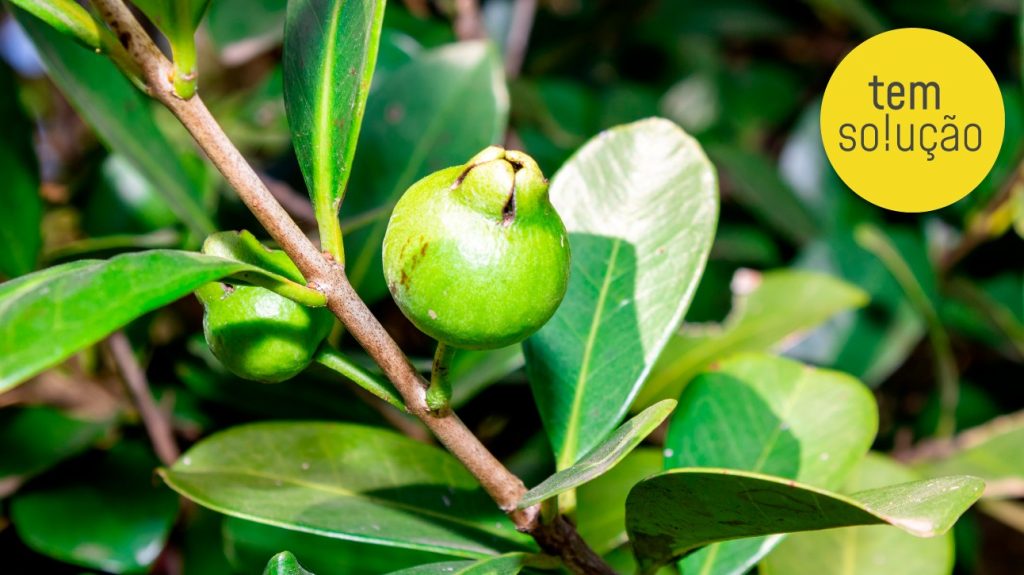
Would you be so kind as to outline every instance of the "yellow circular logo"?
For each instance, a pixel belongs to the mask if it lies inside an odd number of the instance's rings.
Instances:
[[[927,29],[905,28],[882,33],[865,41],[848,54],[835,70],[826,88],[821,109],[820,127],[827,156],[842,180],[862,198],[881,207],[900,212],[925,212],[948,206],[970,193],[990,171],[1002,144],[1005,118],[1000,88],[988,67],[972,49],[949,35]]]

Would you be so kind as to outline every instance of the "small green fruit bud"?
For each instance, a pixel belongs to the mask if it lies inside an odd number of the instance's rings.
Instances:
[[[304,370],[311,362],[319,346],[333,326],[333,315],[324,308],[309,308],[262,287],[250,286],[234,286],[216,282],[202,285],[195,293],[204,307],[204,334],[211,351],[229,371],[245,379],[274,383],[290,379]],[[287,258],[277,251],[268,253],[288,276],[301,278],[301,274]],[[208,242],[203,251],[215,249]]]
[[[554,314],[567,289],[570,254],[566,229],[548,198],[548,185],[535,161],[524,153],[489,146],[465,165],[435,172],[411,186],[396,205],[384,241],[384,272],[392,295],[404,314],[423,332],[450,346],[473,349],[495,348],[519,342],[538,330]]]

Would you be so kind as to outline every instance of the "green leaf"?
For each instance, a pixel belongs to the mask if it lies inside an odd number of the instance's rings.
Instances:
[[[82,348],[92,345],[132,320],[184,296],[203,284],[241,271],[256,272],[260,270],[246,264],[190,252],[167,250],[151,251],[121,255],[105,261],[82,260],[49,268],[0,284],[0,392],[11,388],[47,368],[60,362]]]
[[[986,497],[1013,497],[1022,495],[1021,485],[1024,481],[1024,458],[1020,457],[1024,450],[1024,412],[998,418],[984,425],[965,431],[952,440],[935,444],[936,449],[923,449],[926,457],[913,462],[916,470],[927,476],[950,474],[968,474],[982,478],[987,482]]]
[[[52,79],[83,118],[109,147],[126,158],[164,197],[173,212],[200,238],[215,231],[215,226],[192,192],[195,187],[174,150],[156,124],[147,100],[122,74],[108,58],[96,55],[37,20],[15,9],[15,15],[34,43]]]
[[[211,0],[134,0],[134,4],[146,15],[168,40],[172,51],[175,70],[173,81],[176,93],[182,98],[187,99],[194,95],[196,88],[196,58],[195,33]]]
[[[0,497],[14,488],[24,480],[45,471],[65,459],[83,452],[98,439],[111,426],[107,421],[88,421],[69,417],[56,409],[43,406],[35,406],[0,411],[0,437],[5,438],[0,445]]]
[[[74,0],[11,0],[11,4],[39,19],[59,32],[72,37],[83,45],[96,50],[102,49],[106,45],[103,36],[108,34],[103,23],[99,21],[87,10]]]
[[[516,575],[525,567],[530,556],[524,553],[511,553],[485,559],[474,562],[446,562],[423,565],[411,568],[393,572],[389,575]]]
[[[766,575],[817,575],[836,571],[838,562],[844,575],[877,575],[881,573],[912,573],[916,575],[948,575],[952,573],[954,554],[951,533],[929,539],[923,539],[883,526],[847,527],[846,528],[790,535],[760,564],[760,572]],[[878,454],[869,454],[856,469],[854,474],[845,484],[843,492],[854,492],[918,480],[918,476],[893,460]]]
[[[519,502],[518,507],[524,509],[582,485],[600,476],[615,466],[638,445],[669,416],[676,406],[675,400],[665,400],[652,406],[622,425],[606,439],[571,467],[558,472],[527,492]]]
[[[736,147],[721,145],[708,147],[708,153],[733,184],[734,197],[752,211],[755,216],[764,221],[794,244],[801,244],[815,237],[819,231],[819,225],[810,211],[805,208],[791,188],[783,181],[774,165],[765,156]]]
[[[878,427],[878,412],[873,395],[862,383],[843,373],[807,367],[795,361],[759,354],[742,354],[728,359],[695,379],[682,394],[679,408],[671,422],[665,444],[665,468],[688,467],[717,467],[764,473],[830,489],[838,488],[872,444]],[[684,573],[723,574],[743,575],[780,541],[778,536],[712,544],[685,558],[680,568]]]
[[[345,229],[348,277],[363,298],[372,302],[389,293],[382,272],[382,241],[393,206],[408,187],[424,176],[441,169],[462,164],[486,146],[502,140],[507,122],[508,97],[504,82],[501,59],[493,47],[481,42],[469,42],[450,45],[421,53],[413,61],[390,74],[375,90],[368,103],[350,188],[357,191],[346,198],[342,213],[346,220],[359,226],[358,232],[350,226]]]
[[[795,270],[778,270],[761,274],[751,292],[735,294],[732,312],[721,326],[685,325],[680,333],[672,337],[639,394],[635,406],[645,406],[661,398],[677,397],[687,383],[710,364],[734,353],[749,351],[767,351],[796,334],[812,329],[839,313],[862,306],[867,302],[867,296],[861,289],[829,275]],[[742,277],[737,275],[733,285]]]
[[[344,254],[338,213],[349,178],[377,56],[385,5],[383,0],[293,0],[288,3],[283,56],[285,104],[296,153],[309,190],[318,222],[323,249],[344,262]]]
[[[306,286],[306,281],[291,259],[282,251],[268,249],[248,231],[235,232],[234,231],[212,233],[204,242],[202,253],[249,264],[259,269],[255,271],[246,270],[233,274],[230,278],[245,284],[260,286],[307,306],[322,307],[327,304],[323,293]]]
[[[581,487],[577,492],[577,507],[576,511],[577,529],[581,536],[600,554],[604,554],[624,544],[628,540],[625,527],[625,503],[630,489],[642,479],[656,474],[663,469],[663,457],[661,449],[640,447],[627,455],[621,462],[604,474]]]
[[[393,433],[352,424],[302,423],[259,423],[234,428],[207,438],[187,452],[172,468],[161,471],[167,483],[184,496],[221,513],[289,529],[341,539],[476,558],[508,550],[521,550],[528,541],[498,512],[470,474],[453,457],[440,450]]]
[[[0,117],[4,117],[5,135],[0,144],[0,173],[4,173],[4,208],[0,212],[0,262],[0,275],[12,278],[28,273],[35,269],[42,243],[41,224],[43,213],[43,204],[39,191],[39,176],[37,163],[32,147],[32,127],[18,103],[18,87],[12,74],[6,66],[0,66]]]
[[[315,575],[302,567],[292,553],[287,551],[283,551],[270,559],[262,575]]]
[[[672,123],[662,119],[651,119],[609,130],[588,143],[554,176],[549,195],[570,233],[572,260],[570,281],[565,300],[550,322],[524,343],[528,373],[541,416],[555,452],[558,470],[568,468],[607,436],[621,420],[638,389],[672,333],[681,322],[701,276],[713,238],[718,209],[717,183],[714,170],[696,141]]]
[[[843,230],[811,244],[797,257],[796,267],[828,273],[850,282],[866,291],[871,299],[869,305],[821,326],[805,340],[789,351],[790,355],[809,362],[848,372],[872,387],[876,387],[898,368],[917,345],[924,333],[924,323],[907,300],[901,288],[878,258],[856,244],[851,230]],[[920,235],[904,229],[889,228],[890,235],[919,278],[924,277],[929,265],[925,242]]]
[[[29,491],[14,498],[11,505],[11,518],[20,538],[33,550],[66,562],[111,573],[142,573],[160,555],[178,510],[178,500],[172,492],[153,484],[152,470],[156,463],[146,446],[135,443],[121,443],[87,468],[72,474],[63,474],[52,484]]]
[[[236,573],[254,573],[263,569],[268,556],[274,554],[276,549],[286,548],[301,557],[304,566],[315,573],[328,574],[367,574],[388,573],[394,570],[451,559],[443,555],[416,550],[397,548],[383,548],[370,544],[344,540],[284,529],[231,517],[223,517],[224,544],[231,550],[230,559]]]
[[[945,533],[962,513],[977,500],[984,488],[984,481],[968,476],[957,476],[907,483],[865,491],[846,496],[780,478],[737,470],[702,468],[686,468],[668,471],[642,481],[633,488],[627,500],[627,529],[644,573],[649,573],[658,566],[714,542],[755,536],[863,525],[889,524],[919,537],[933,537]]]

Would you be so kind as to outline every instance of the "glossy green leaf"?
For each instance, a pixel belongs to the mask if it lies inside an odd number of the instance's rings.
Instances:
[[[136,443],[121,443],[87,468],[76,473],[63,475],[53,483],[29,491],[14,498],[11,507],[11,518],[19,536],[28,546],[38,552],[76,565],[111,573],[144,573],[161,552],[178,510],[178,499],[173,493],[154,484],[151,473],[157,463],[145,445]]]
[[[527,492],[518,503],[519,508],[524,509],[582,485],[600,476],[616,465],[637,446],[672,413],[676,406],[675,400],[665,400],[652,406],[623,424],[612,434],[576,463],[570,467],[558,472]]]
[[[754,536],[864,525],[889,524],[918,537],[932,537],[944,534],[967,508],[979,498],[984,488],[983,480],[967,476],[957,476],[907,483],[863,491],[847,496],[776,477],[736,470],[705,468],[685,468],[671,470],[642,481],[633,488],[627,500],[627,529],[644,573],[649,573],[658,566],[714,542]]]
[[[510,553],[503,555],[484,559],[474,562],[446,562],[423,565],[394,572],[389,575],[517,575],[526,565],[529,555],[522,553]]]
[[[717,184],[714,171],[697,142],[672,123],[662,119],[651,119],[609,130],[586,144],[553,178],[549,195],[571,234],[572,266],[567,296],[551,321],[524,343],[528,373],[541,416],[555,452],[559,470],[569,467],[600,442],[621,420],[643,380],[683,318],[703,270],[713,238],[718,210]]]
[[[12,4],[41,20],[61,33],[72,37],[84,45],[95,50],[102,49],[107,43],[103,37],[107,32],[104,25],[85,8],[74,0],[11,0]]]
[[[191,192],[196,187],[175,152],[155,122],[147,100],[106,56],[99,56],[52,29],[43,23],[15,10],[16,15],[37,48],[50,76],[82,117],[111,149],[125,157],[164,197],[173,212],[199,237],[204,237],[216,229],[206,211]]]
[[[912,573],[916,575],[949,575],[953,568],[952,533],[928,539],[917,538],[909,534],[882,526],[866,526],[794,534],[787,537],[760,565],[760,572],[766,575],[819,575],[839,570],[845,575],[876,575],[884,573]],[[843,488],[848,493],[919,480],[918,476],[903,466],[882,455],[870,454],[858,466]]]
[[[344,574],[349,575],[377,575],[408,567],[449,560],[450,556],[416,550],[397,548],[382,548],[371,544],[338,539],[285,529],[225,516],[223,522],[224,545],[231,551],[230,559],[234,573],[255,573],[263,569],[269,555],[274,554],[276,549],[288,548],[298,556],[306,569],[322,575]],[[220,572],[212,575],[224,575]]]
[[[161,473],[174,490],[202,505],[226,514],[289,529],[347,540],[430,551],[471,558],[524,548],[526,541],[500,513],[458,461],[441,450],[383,430],[351,424],[301,423],[261,423],[236,427],[206,439],[187,452],[174,466]]]
[[[1024,437],[1024,414],[1019,414],[1004,416],[984,425],[970,429],[960,434],[951,442],[940,444],[939,449],[923,451],[929,456],[914,463],[915,469],[928,477],[954,473],[974,475],[987,481],[986,497],[1020,496],[1024,485]]]
[[[677,397],[689,381],[710,364],[732,354],[740,352],[767,351],[797,334],[812,329],[839,313],[862,306],[867,302],[867,295],[854,285],[828,275],[795,270],[780,270],[765,273],[756,279],[756,286],[744,293],[735,294],[731,314],[721,326],[687,325],[670,340],[639,394],[635,406],[645,406],[661,398]]]
[[[82,348],[92,345],[132,320],[184,296],[202,284],[242,271],[257,272],[261,270],[246,264],[190,252],[167,250],[153,250],[117,256],[109,260],[82,260],[49,268],[0,284],[0,391],[6,390],[68,357]]]
[[[235,232],[230,231],[213,233],[204,242],[202,252],[206,254],[249,264],[260,271],[245,270],[231,275],[231,279],[243,283],[263,287],[288,298],[308,306],[319,307],[326,305],[326,299],[322,293],[309,287],[294,263],[283,251],[270,249],[266,247],[248,231]]]
[[[830,489],[838,488],[872,444],[878,427],[878,412],[874,398],[866,386],[846,374],[809,367],[794,361],[761,354],[742,354],[725,360],[695,379],[682,394],[679,407],[670,424],[665,444],[665,468],[690,467],[717,467],[764,473]],[[684,573],[743,575],[779,542],[779,537],[765,537],[712,544],[685,558],[680,566]]]
[[[284,97],[295,150],[309,190],[318,222],[323,249],[339,258],[344,255],[338,213],[347,186],[375,66],[385,6],[384,0],[293,0],[288,3],[283,63],[284,69]]]
[[[283,551],[270,559],[262,575],[315,575],[306,569],[305,570],[292,553],[287,551]]]
[[[486,146],[501,141],[507,124],[508,102],[500,57],[492,47],[482,41],[449,45],[419,54],[413,61],[390,74],[376,89],[368,101],[350,186],[353,191],[347,198],[342,210],[343,219],[359,226],[357,231],[346,230],[347,274],[365,300],[374,301],[389,293],[382,272],[382,241],[393,206],[408,187],[424,176],[441,169],[462,164]]]
[[[579,488],[577,492],[577,507],[576,512],[577,530],[596,552],[603,554],[624,544],[628,540],[625,527],[625,503],[630,489],[642,479],[654,475],[663,470],[663,455],[661,449],[644,447],[640,447],[628,454],[621,462],[604,474]]]
[[[14,488],[22,481],[46,470],[67,458],[83,452],[99,438],[109,427],[109,422],[89,421],[70,417],[55,409],[42,406],[0,410],[0,437],[4,438],[0,445],[0,497]]]
[[[41,224],[43,213],[43,203],[40,195],[38,166],[32,148],[32,126],[25,116],[18,101],[18,89],[12,73],[6,66],[0,66],[0,117],[4,117],[5,129],[4,137],[0,143],[0,172],[5,175],[3,196],[5,206],[0,212],[0,261],[0,275],[12,278],[28,273],[35,269],[42,243]]]

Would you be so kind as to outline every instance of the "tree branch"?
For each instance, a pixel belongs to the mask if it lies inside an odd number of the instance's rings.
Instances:
[[[414,370],[408,359],[354,290],[345,275],[344,266],[325,255],[310,241],[277,201],[257,174],[231,142],[198,96],[182,101],[173,90],[173,67],[151,40],[121,0],[93,0],[101,15],[122,42],[143,71],[143,77],[154,98],[170,110],[186,128],[267,231],[293,260],[311,286],[325,294],[328,307],[342,322],[349,332],[378,364],[402,396],[409,412],[419,418],[448,450],[475,476],[485,490],[521,531],[532,534],[542,547],[561,557],[567,566],[580,573],[610,574],[614,573],[581,539],[569,523],[562,519],[546,526],[539,523],[537,506],[521,511],[516,506],[526,490],[521,480],[507,469],[479,440],[450,409],[433,414],[426,405],[427,382]]]
[[[108,338],[107,345],[112,359],[127,389],[138,412],[158,458],[166,466],[172,465],[178,458],[180,453],[173,434],[172,428],[167,416],[156,404],[144,372],[137,360],[129,342],[123,331],[117,331]]]
[[[510,79],[517,78],[521,71],[532,30],[537,7],[537,0],[515,0],[512,17],[505,48],[505,66],[506,76]]]

